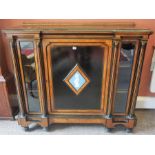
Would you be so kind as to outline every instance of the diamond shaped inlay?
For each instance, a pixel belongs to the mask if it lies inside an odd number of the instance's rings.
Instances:
[[[75,65],[75,66],[66,77],[64,80],[64,81],[77,96],[86,86],[87,86],[90,81],[87,77],[86,75],[79,65]]]
[[[86,81],[78,71],[76,71],[74,75],[71,77],[69,81],[76,90],[78,91],[81,87]]]

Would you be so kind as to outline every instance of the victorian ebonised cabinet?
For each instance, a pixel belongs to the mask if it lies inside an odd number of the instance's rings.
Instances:
[[[151,30],[133,29],[105,28],[101,25],[97,26],[93,25],[82,25],[53,25],[46,27],[17,29],[11,30],[4,30],[10,40],[14,70],[18,95],[20,111],[18,118],[18,124],[28,130],[29,125],[34,122],[45,128],[54,123],[93,123],[102,124],[109,129],[111,129],[118,125],[123,125],[130,131],[136,124],[136,117],[134,113],[136,101],[146,46],[148,38],[151,33]]]

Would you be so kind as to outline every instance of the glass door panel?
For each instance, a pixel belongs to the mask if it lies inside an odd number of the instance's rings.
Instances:
[[[27,100],[28,104],[28,108],[29,112],[40,112],[40,107],[38,91],[38,84],[36,76],[36,72],[34,51],[34,47],[33,42],[27,41],[20,41],[20,48],[22,64],[23,74],[24,72],[24,78],[26,90]]]
[[[131,42],[132,43],[127,42],[123,42],[122,45],[120,52],[119,62],[118,75],[117,86],[116,90],[116,94],[114,104],[114,112],[117,113],[125,113],[127,100],[129,87],[130,83],[131,76],[132,70],[133,61],[135,50],[135,44]]]

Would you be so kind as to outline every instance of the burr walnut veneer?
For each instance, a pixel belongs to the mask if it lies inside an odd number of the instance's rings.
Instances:
[[[130,131],[136,124],[135,107],[142,67],[148,38],[151,33],[151,30],[129,28],[131,29],[103,27],[105,26],[92,24],[85,25],[81,24],[77,25],[58,25],[54,24],[47,27],[27,27],[20,29],[8,30],[4,30],[10,41],[11,50],[19,102],[20,112],[18,118],[18,124],[27,129],[31,123],[35,123],[47,129],[50,124],[57,123],[91,123],[102,124],[110,130],[118,125],[122,125]]]

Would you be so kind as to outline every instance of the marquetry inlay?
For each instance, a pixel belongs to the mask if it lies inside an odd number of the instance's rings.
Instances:
[[[90,81],[87,76],[86,74],[78,64],[76,64],[66,77],[64,80],[64,81],[75,94],[77,95],[84,90],[84,89],[88,84]]]

